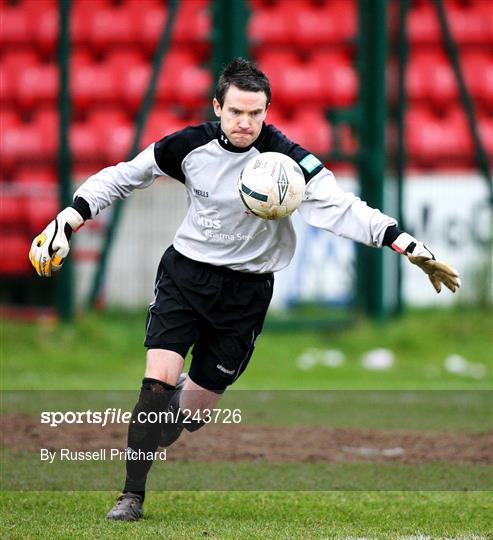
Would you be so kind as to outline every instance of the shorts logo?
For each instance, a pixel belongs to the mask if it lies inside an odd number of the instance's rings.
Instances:
[[[322,165],[322,164],[319,159],[314,156],[313,154],[308,154],[306,157],[301,160],[299,164],[309,173],[310,173],[317,167]]]
[[[216,365],[217,369],[218,369],[224,373],[230,375],[234,375],[235,371],[236,370],[229,370],[227,369],[223,366],[219,364]]]

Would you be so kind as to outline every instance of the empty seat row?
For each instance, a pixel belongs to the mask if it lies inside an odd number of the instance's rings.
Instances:
[[[110,61],[100,64],[92,64],[80,62],[73,67],[70,81],[73,106],[77,109],[86,107],[92,104],[119,101],[131,110],[136,110],[140,105],[145,92],[148,86],[152,70],[150,64],[145,62],[126,65],[118,59],[114,62]],[[55,63],[45,64],[30,64],[25,56],[17,64],[7,57],[0,67],[2,75],[1,94],[2,101],[18,104],[21,108],[30,109],[39,104],[48,103],[54,104],[58,94],[59,79],[58,68]],[[181,54],[177,53],[166,60],[160,73],[156,93],[156,100],[180,103],[190,107],[200,107],[207,101],[212,79],[210,71],[197,65],[187,53]]]
[[[406,85],[407,93],[410,99],[422,99],[431,100],[436,104],[447,104],[452,100],[457,100],[459,95],[456,77],[449,59],[442,51],[421,52],[419,51],[411,55],[406,75]],[[487,52],[468,52],[461,55],[461,65],[466,85],[471,95],[487,104],[493,104],[493,55]]]
[[[34,122],[27,124],[17,124],[7,121],[2,136],[0,151],[0,159],[4,173],[10,175],[6,178],[18,182],[55,183],[56,177],[43,167],[54,165],[58,141],[58,128],[56,116],[45,113],[37,116]],[[438,115],[431,109],[420,106],[411,107],[406,117],[406,139],[410,157],[429,165],[439,164],[454,158],[462,159],[471,156],[473,152],[472,140],[464,112],[459,105],[449,108],[445,115]],[[84,122],[74,122],[70,128],[70,140],[74,165],[84,165],[93,172],[103,167],[125,159],[132,143],[134,134],[133,127],[126,118],[117,111],[96,111]],[[268,113],[267,122],[275,125],[295,141],[315,153],[325,156],[333,147],[333,129],[325,117],[322,109],[307,105],[288,118],[282,108],[274,104]],[[144,147],[168,134],[178,130],[191,123],[197,123],[198,119],[182,119],[166,111],[157,110],[149,118],[140,147]],[[478,122],[479,130],[487,152],[493,156],[493,116],[480,116]],[[355,142],[348,129],[342,131],[342,149],[346,152],[354,152]],[[42,166],[40,177],[26,168],[29,164],[36,167]]]
[[[438,116],[424,107],[414,107],[406,114],[406,132],[407,150],[411,158],[417,159],[424,165],[439,163],[446,166],[448,162],[467,157],[473,157],[473,143],[466,117],[463,109],[458,106],[450,108],[445,116]],[[478,120],[478,128],[481,140],[488,154],[493,157],[493,117],[483,117]]]
[[[119,6],[91,1],[77,2],[71,11],[70,26],[71,42],[76,45],[85,44],[96,50],[103,50],[111,46],[137,45],[148,51],[153,51],[162,33],[168,14],[167,5],[151,2],[130,2]],[[0,42],[4,47],[30,45],[46,51],[54,51],[59,31],[59,16],[57,4],[41,2],[2,7],[2,23],[0,27]],[[178,44],[191,43],[198,45],[208,41],[210,30],[210,15],[207,8],[207,3],[201,0],[188,0],[180,3],[176,17],[172,37],[173,41]]]
[[[4,233],[0,232],[0,244],[2,252],[0,258],[0,275],[5,276],[29,275],[33,271],[28,256],[29,251],[32,239],[26,235],[18,232],[12,232]]]
[[[449,27],[455,40],[462,45],[493,45],[493,29],[492,8],[490,0],[478,0],[466,2],[445,2],[446,14]],[[411,44],[437,44],[442,42],[443,38],[434,3],[427,0],[418,3],[410,10],[407,22],[407,31]]]
[[[352,40],[357,33],[357,3],[350,0],[337,0],[316,4],[303,1],[258,4],[249,22],[249,37],[254,46],[273,44],[278,45],[294,45],[299,48],[311,48],[327,44],[338,44]],[[463,3],[447,2],[446,7],[447,19],[454,37],[459,44],[470,45],[493,44],[493,28],[491,12],[491,3],[485,0]],[[409,12],[407,23],[407,33],[412,44],[436,44],[442,41],[442,34],[433,2],[428,1],[416,4]]]
[[[293,52],[273,52],[261,54],[257,60],[259,67],[266,72],[270,79],[273,93],[273,99],[289,107],[305,101],[312,104],[340,106],[349,105],[355,101],[358,91],[358,76],[350,58],[336,53],[316,53],[312,55],[309,62],[299,62]]]
[[[248,36],[251,43],[254,47],[260,47],[266,45],[288,45],[300,48],[312,48],[320,45],[348,43],[355,38],[357,30],[357,16],[356,3],[348,0],[335,0],[315,6],[311,3],[302,1],[290,2],[286,4],[281,3],[257,9],[253,12],[248,23]]]
[[[125,159],[133,140],[134,128],[132,124],[116,111],[110,112],[99,111],[91,114],[86,122],[72,122],[69,134],[73,160],[82,163],[96,163],[102,166],[112,164]],[[2,133],[0,149],[0,161],[5,169],[10,170],[23,163],[54,163],[57,151],[58,139],[58,119],[55,112],[46,111],[36,116],[32,123],[15,123],[3,115],[6,124]],[[140,147],[144,148],[167,134],[181,129],[190,123],[166,111],[154,110],[146,124]]]
[[[13,187],[4,183],[0,183],[0,195],[2,203],[2,210],[0,218],[0,231],[5,232],[10,232],[17,231],[22,232],[30,236],[40,232],[53,218],[58,213],[59,203],[57,192],[55,189],[50,189],[42,188],[26,190],[10,189]]]

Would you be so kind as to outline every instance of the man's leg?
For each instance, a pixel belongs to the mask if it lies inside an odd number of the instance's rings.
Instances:
[[[167,422],[162,424],[159,445],[163,447],[169,447],[179,438],[184,428],[192,432],[201,428],[206,423],[197,421],[191,421],[183,423],[184,418],[192,418],[195,413],[214,408],[221,397],[221,393],[210,391],[195,383],[186,373],[182,373],[176,388],[171,399],[168,410],[174,414]]]
[[[147,353],[147,364],[139,399],[135,407],[129,424],[126,466],[126,479],[123,491],[112,510],[107,515],[108,519],[121,520],[136,520],[143,516],[142,507],[145,496],[145,487],[148,473],[152,465],[153,460],[146,457],[142,457],[142,453],[154,453],[158,447],[161,424],[154,417],[167,409],[180,373],[183,368],[184,360],[182,356],[174,351],[159,349],[149,349]]]

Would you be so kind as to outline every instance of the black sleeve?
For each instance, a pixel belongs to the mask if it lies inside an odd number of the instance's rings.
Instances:
[[[305,178],[306,184],[317,174],[322,170],[323,164],[319,159],[310,152],[288,138],[273,125],[264,125],[260,136],[258,140],[254,145],[260,152],[267,152],[269,151],[282,153],[290,157],[300,165]]]
[[[207,143],[214,138],[215,132],[215,128],[212,122],[208,122],[195,126],[190,126],[172,134],[166,136],[154,144],[154,153],[156,162],[160,169],[167,175],[183,183],[185,182],[185,177],[182,170],[182,163],[185,157],[194,149]]]
[[[385,232],[383,240],[382,245],[386,246],[391,247],[394,242],[397,238],[403,231],[399,229],[397,225],[392,225],[387,228]]]
[[[72,205],[71,206],[80,214],[84,221],[85,221],[91,218],[91,211],[88,202],[83,198],[79,196],[77,197],[76,197]]]

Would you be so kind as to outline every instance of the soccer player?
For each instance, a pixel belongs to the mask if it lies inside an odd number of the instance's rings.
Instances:
[[[300,165],[306,181],[306,195],[298,211],[309,224],[374,247],[387,246],[404,255],[426,273],[438,293],[442,283],[454,293],[460,285],[458,272],[437,260],[425,245],[398,228],[396,220],[372,208],[355,196],[340,190],[332,173],[312,154],[287,138],[273,126],[265,123],[272,92],[268,78],[251,62],[237,57],[223,70],[217,85],[213,102],[214,111],[219,120],[185,128],[152,144],[130,161],[106,168],[89,178],[75,193],[73,205],[64,209],[31,244],[30,260],[40,276],[49,276],[60,269],[68,253],[72,233],[118,198],[127,198],[133,190],[149,187],[158,176],[169,176],[184,184],[189,200],[188,211],[175,236],[173,244],[165,252],[158,267],[155,285],[155,297],[148,310],[146,329],[147,364],[140,394],[129,425],[125,485],[108,517],[115,520],[134,520],[142,517],[147,475],[152,464],[151,454],[161,445],[166,447],[178,438],[183,428],[193,431],[205,424],[199,420],[184,425],[180,410],[200,411],[214,408],[223,393],[246,369],[273,293],[274,273],[289,265],[295,248],[295,235],[290,218],[265,221],[247,212],[238,194],[237,181],[242,168],[254,156],[267,151],[285,153]],[[178,422],[162,424],[147,422],[147,414],[176,410]],[[188,374],[181,375],[187,353],[193,347],[191,364]]]

